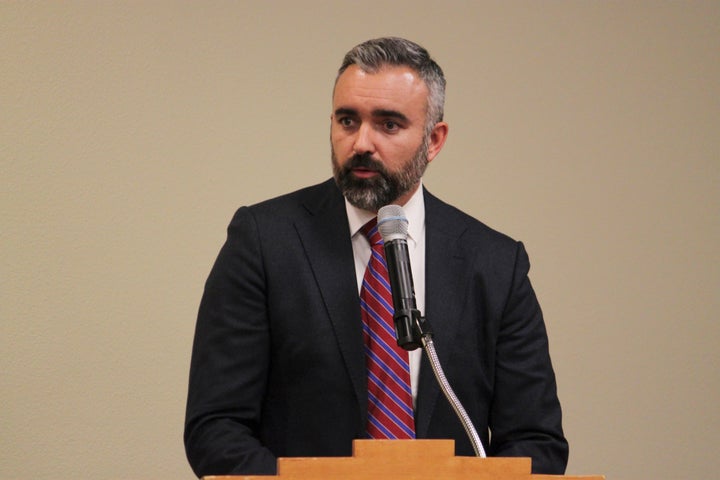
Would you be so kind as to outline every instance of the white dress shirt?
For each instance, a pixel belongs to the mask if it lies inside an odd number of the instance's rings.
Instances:
[[[402,208],[409,222],[408,241],[408,247],[417,307],[420,312],[424,312],[425,302],[425,218],[424,201],[422,184]],[[345,199],[346,208],[352,241],[358,290],[360,292],[364,275],[371,255],[371,248],[367,239],[360,231],[360,228],[377,215],[372,212],[360,209],[352,205]],[[409,353],[409,362],[413,403],[416,401],[419,372],[422,349],[419,348]]]

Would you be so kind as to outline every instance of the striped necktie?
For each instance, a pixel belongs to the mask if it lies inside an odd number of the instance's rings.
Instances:
[[[415,439],[415,432],[408,358],[408,353],[397,345],[394,329],[392,298],[383,248],[383,242],[377,227],[377,219],[373,219],[362,227],[362,232],[369,240],[372,252],[363,280],[360,295],[368,378],[368,416],[367,433],[370,438],[389,439]]]

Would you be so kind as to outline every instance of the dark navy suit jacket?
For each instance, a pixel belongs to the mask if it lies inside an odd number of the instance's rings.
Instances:
[[[207,281],[199,312],[192,355],[184,439],[188,458],[196,474],[274,474],[277,457],[316,456],[351,456],[352,439],[364,438],[367,413],[367,383],[356,278],[344,198],[331,179],[320,184],[237,211],[228,228],[228,236]],[[436,349],[449,381],[470,416],[490,456],[532,456],[533,472],[563,473],[569,451],[561,428],[561,414],[542,313],[528,278],[529,262],[523,245],[493,230],[426,192],[426,317],[432,328]],[[458,455],[474,455],[463,428],[438,386],[423,355],[415,413],[417,438],[454,438]]]

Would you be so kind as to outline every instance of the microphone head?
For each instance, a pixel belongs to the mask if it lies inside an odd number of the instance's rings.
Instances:
[[[388,205],[379,209],[378,214],[378,231],[379,231],[384,243],[396,240],[401,240],[406,241],[408,232],[409,223],[402,208],[397,205]]]

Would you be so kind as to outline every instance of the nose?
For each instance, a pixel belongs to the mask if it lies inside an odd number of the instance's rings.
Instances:
[[[364,154],[368,153],[371,154],[375,153],[375,149],[373,137],[373,131],[372,126],[363,122],[357,130],[353,146],[353,152],[356,154]]]

